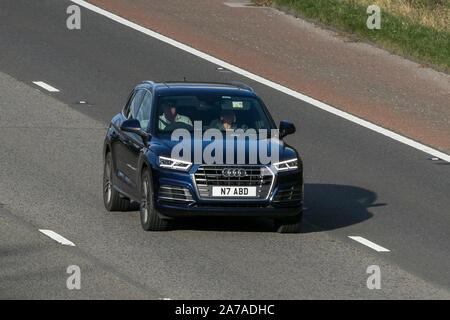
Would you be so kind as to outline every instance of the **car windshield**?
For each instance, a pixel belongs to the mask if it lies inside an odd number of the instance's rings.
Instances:
[[[194,95],[172,96],[159,96],[157,104],[157,132],[164,135],[172,133],[176,129],[182,128],[190,131],[194,131],[194,122],[200,121],[202,126],[202,131],[213,128],[223,131],[241,129],[245,131],[249,129],[253,129],[257,132],[262,129],[266,129],[270,132],[271,124],[258,100],[254,97],[242,96],[229,96],[213,94],[196,94]]]

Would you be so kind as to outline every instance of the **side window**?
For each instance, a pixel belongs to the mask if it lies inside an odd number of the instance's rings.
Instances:
[[[125,106],[123,110],[123,113],[126,118],[128,118],[129,114],[130,107],[131,101],[132,101],[135,94],[134,88],[133,91],[129,94],[126,105]]]
[[[145,91],[143,90],[138,90],[134,96],[131,102],[129,109],[129,113],[127,116],[128,119],[135,118],[136,118],[138,110],[143,98]]]
[[[149,122],[151,113],[152,101],[152,95],[150,92],[146,92],[140,107],[137,113],[136,119],[140,120],[141,127],[143,130],[147,129]]]

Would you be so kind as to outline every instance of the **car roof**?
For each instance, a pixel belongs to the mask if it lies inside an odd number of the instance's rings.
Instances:
[[[256,96],[252,88],[244,83],[238,82],[223,83],[219,82],[192,82],[182,81],[184,82],[169,81],[156,83],[151,81],[144,81],[142,85],[144,87],[152,87],[155,93],[164,95],[167,94],[174,94],[195,93],[207,91],[217,93],[244,95],[249,95]]]

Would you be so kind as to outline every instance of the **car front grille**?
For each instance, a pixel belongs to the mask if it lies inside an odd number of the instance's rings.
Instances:
[[[274,177],[273,174],[267,166],[239,166],[209,165],[201,165],[194,174],[195,181],[200,198],[205,199],[217,199],[217,197],[212,198],[212,186],[256,186],[256,197],[241,198],[237,199],[233,198],[233,200],[247,200],[251,199],[258,200],[262,200],[267,198],[271,189]],[[244,169],[246,173],[245,176],[239,177],[227,177],[222,174],[222,169]]]
[[[161,185],[159,189],[158,198],[159,200],[169,202],[186,203],[193,202],[193,199],[190,191],[186,188],[181,186],[165,185]]]

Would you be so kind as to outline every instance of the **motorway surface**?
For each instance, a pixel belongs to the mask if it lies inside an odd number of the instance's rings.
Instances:
[[[446,162],[429,160],[429,155],[316,108],[304,102],[230,72],[219,72],[215,65],[87,10],[82,9],[82,29],[70,31],[66,27],[66,10],[71,1],[45,0],[41,1],[1,0],[0,17],[0,298],[66,298],[233,299],[388,298],[450,298],[450,166]],[[297,133],[287,139],[303,156],[305,171],[305,222],[299,235],[282,235],[273,232],[271,222],[264,219],[211,219],[179,221],[172,232],[144,232],[140,226],[137,211],[109,213],[104,209],[102,199],[102,144],[109,119],[120,110],[131,88],[143,80],[180,80],[184,78],[202,81],[243,81],[255,88],[265,101],[276,121],[287,119],[296,123]],[[66,289],[67,268],[70,264],[81,267],[81,290]],[[377,264],[381,270],[381,290],[368,290],[366,268]],[[37,230],[50,229],[73,242],[75,246],[63,246]],[[390,250],[381,253],[348,237],[360,236]],[[54,93],[36,85],[33,81],[42,81],[60,90]],[[81,100],[87,101],[88,105],[76,104]]]

